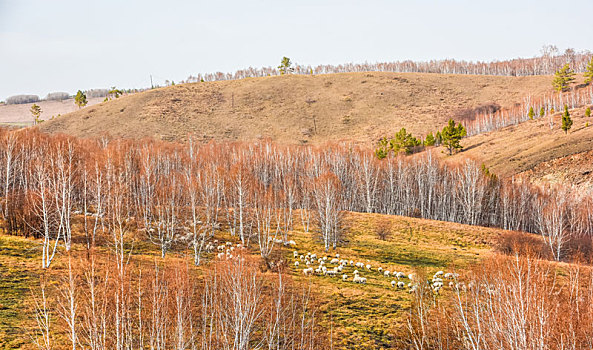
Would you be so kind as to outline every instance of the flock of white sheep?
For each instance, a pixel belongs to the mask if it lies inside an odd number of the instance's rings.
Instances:
[[[421,282],[417,277],[415,273],[406,273],[381,267],[374,267],[368,263],[340,258],[340,254],[335,254],[335,257],[327,256],[319,256],[313,253],[300,254],[296,249],[293,253],[294,265],[297,269],[304,264],[302,271],[305,276],[322,275],[333,277],[341,276],[342,281],[350,281],[354,283],[367,284],[367,278],[362,276],[361,270],[368,274],[374,273],[384,277],[392,279],[390,283],[393,288],[402,289],[408,288],[408,292],[412,293],[417,291]],[[441,289],[445,286],[445,280],[449,281],[447,285],[451,288],[465,289],[463,282],[457,282],[459,274],[450,272],[438,271],[434,275],[430,280],[426,281],[434,293],[438,294]],[[349,269],[353,270],[352,276],[346,273]]]
[[[392,287],[401,290],[408,288],[409,293],[417,292],[422,282],[415,273],[406,274],[405,272],[393,270],[381,267],[374,267],[368,263],[340,258],[340,254],[335,254],[335,258],[327,255],[321,257],[314,253],[301,254],[296,250],[293,251],[294,265],[297,269],[304,265],[302,271],[305,276],[320,275],[332,277],[337,277],[341,276],[341,281],[363,284],[367,284],[367,278],[362,275],[361,271],[367,274],[374,273],[388,279],[392,279],[390,283]],[[453,290],[467,290],[466,285],[462,282],[458,282],[459,274],[452,272],[445,272],[440,270],[435,273],[430,280],[425,281],[435,294],[439,294],[440,290],[447,286]],[[216,256],[219,259],[233,259],[235,250],[244,248],[241,243],[235,244],[227,241],[218,245],[218,239],[207,244],[204,250],[207,252],[218,252]],[[284,244],[291,246],[297,245],[293,240]],[[351,275],[347,274],[348,269],[352,270]],[[471,283],[468,287],[472,287]]]

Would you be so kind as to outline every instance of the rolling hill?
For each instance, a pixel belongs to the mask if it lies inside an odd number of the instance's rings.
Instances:
[[[316,144],[338,140],[351,140],[364,143],[373,143],[380,137],[393,133],[403,126],[416,135],[422,135],[443,125],[448,118],[461,111],[487,104],[497,104],[504,108],[520,102],[528,95],[538,95],[551,91],[550,78],[546,76],[516,77],[430,74],[426,73],[396,73],[364,72],[306,76],[293,75],[179,85],[143,92],[82,109],[43,124],[40,130],[55,133],[59,132],[86,137],[108,134],[114,137],[154,137],[167,140],[185,140],[190,133],[200,140],[252,140],[265,137],[279,142]]]

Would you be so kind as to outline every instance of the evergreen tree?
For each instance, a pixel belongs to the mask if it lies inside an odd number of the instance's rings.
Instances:
[[[432,132],[430,132],[426,137],[426,138],[424,141],[424,146],[434,146],[436,142],[436,141],[435,137],[434,137]]]
[[[542,106],[540,110],[539,115],[540,117],[544,117],[545,115],[545,110],[543,106]]]
[[[436,135],[435,136],[436,145],[441,145],[442,143],[442,136],[440,131],[437,131]]]
[[[408,154],[412,153],[413,147],[421,145],[421,143],[418,139],[414,137],[409,133],[405,130],[407,129],[403,128],[397,133],[396,133],[394,138],[390,141],[391,147],[395,154],[396,154],[402,151]]]
[[[278,67],[279,70],[281,74],[282,75],[290,73],[294,71],[294,68],[290,67],[292,66],[292,63],[288,57],[283,57],[281,61],[281,63]]]
[[[387,157],[391,149],[391,147],[390,143],[387,139],[386,137],[385,137],[380,140],[379,140],[377,148],[375,150],[375,154],[378,159],[383,159]]]
[[[530,107],[528,114],[528,116],[532,121],[535,115],[535,113],[533,107]]]
[[[86,95],[80,90],[79,89],[75,97],[75,102],[79,109],[87,105],[88,102],[87,99]]]
[[[593,56],[592,56],[590,61],[589,62],[583,75],[584,75],[585,78],[584,83],[587,84],[591,83],[593,80]]]
[[[563,114],[562,117],[562,124],[561,128],[567,133],[570,129],[573,123],[572,118],[571,120],[567,105],[565,105],[565,109]]]
[[[442,143],[448,150],[450,156],[454,150],[459,150],[463,148],[460,144],[460,139],[466,135],[466,130],[461,123],[455,125],[454,119],[450,119],[447,126],[443,128],[441,133],[442,137]]]
[[[560,70],[556,71],[554,80],[552,84],[556,90],[560,92],[568,89],[571,83],[575,80],[574,75],[575,75],[574,71],[570,67],[567,62]]]
[[[35,125],[41,123],[40,116],[42,112],[42,111],[40,106],[36,104],[33,104],[30,110],[31,113],[34,119],[34,123]]]
[[[586,117],[590,117],[591,115],[591,108],[589,107],[587,107],[585,111],[585,115]]]

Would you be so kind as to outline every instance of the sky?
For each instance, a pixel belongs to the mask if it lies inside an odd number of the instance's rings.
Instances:
[[[562,51],[567,48],[593,50],[593,0],[489,0],[425,0],[335,0],[258,1],[240,0],[183,1],[123,0],[0,0],[0,100],[15,94],[35,94],[43,97],[49,92],[64,91],[73,93],[79,90],[116,86],[120,88],[141,88],[150,86],[150,74],[159,85],[166,80],[180,81],[192,74],[221,71],[229,72],[248,67],[277,66],[282,56],[289,56],[293,62],[305,65],[440,59],[448,58],[487,61],[538,55],[543,45],[554,44]]]

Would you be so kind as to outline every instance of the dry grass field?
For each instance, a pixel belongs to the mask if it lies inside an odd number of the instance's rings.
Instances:
[[[108,134],[114,137],[154,137],[167,140],[185,140],[190,133],[201,140],[250,140],[267,137],[278,142],[318,144],[329,141],[346,140],[374,144],[380,137],[391,134],[403,127],[420,137],[443,126],[447,119],[461,110],[491,103],[506,107],[521,102],[528,95],[536,96],[551,91],[550,77],[544,76],[520,77],[364,72],[306,76],[291,75],[204,83],[183,84],[144,92],[82,109],[43,124],[41,130],[49,132],[59,132],[86,137]]]

